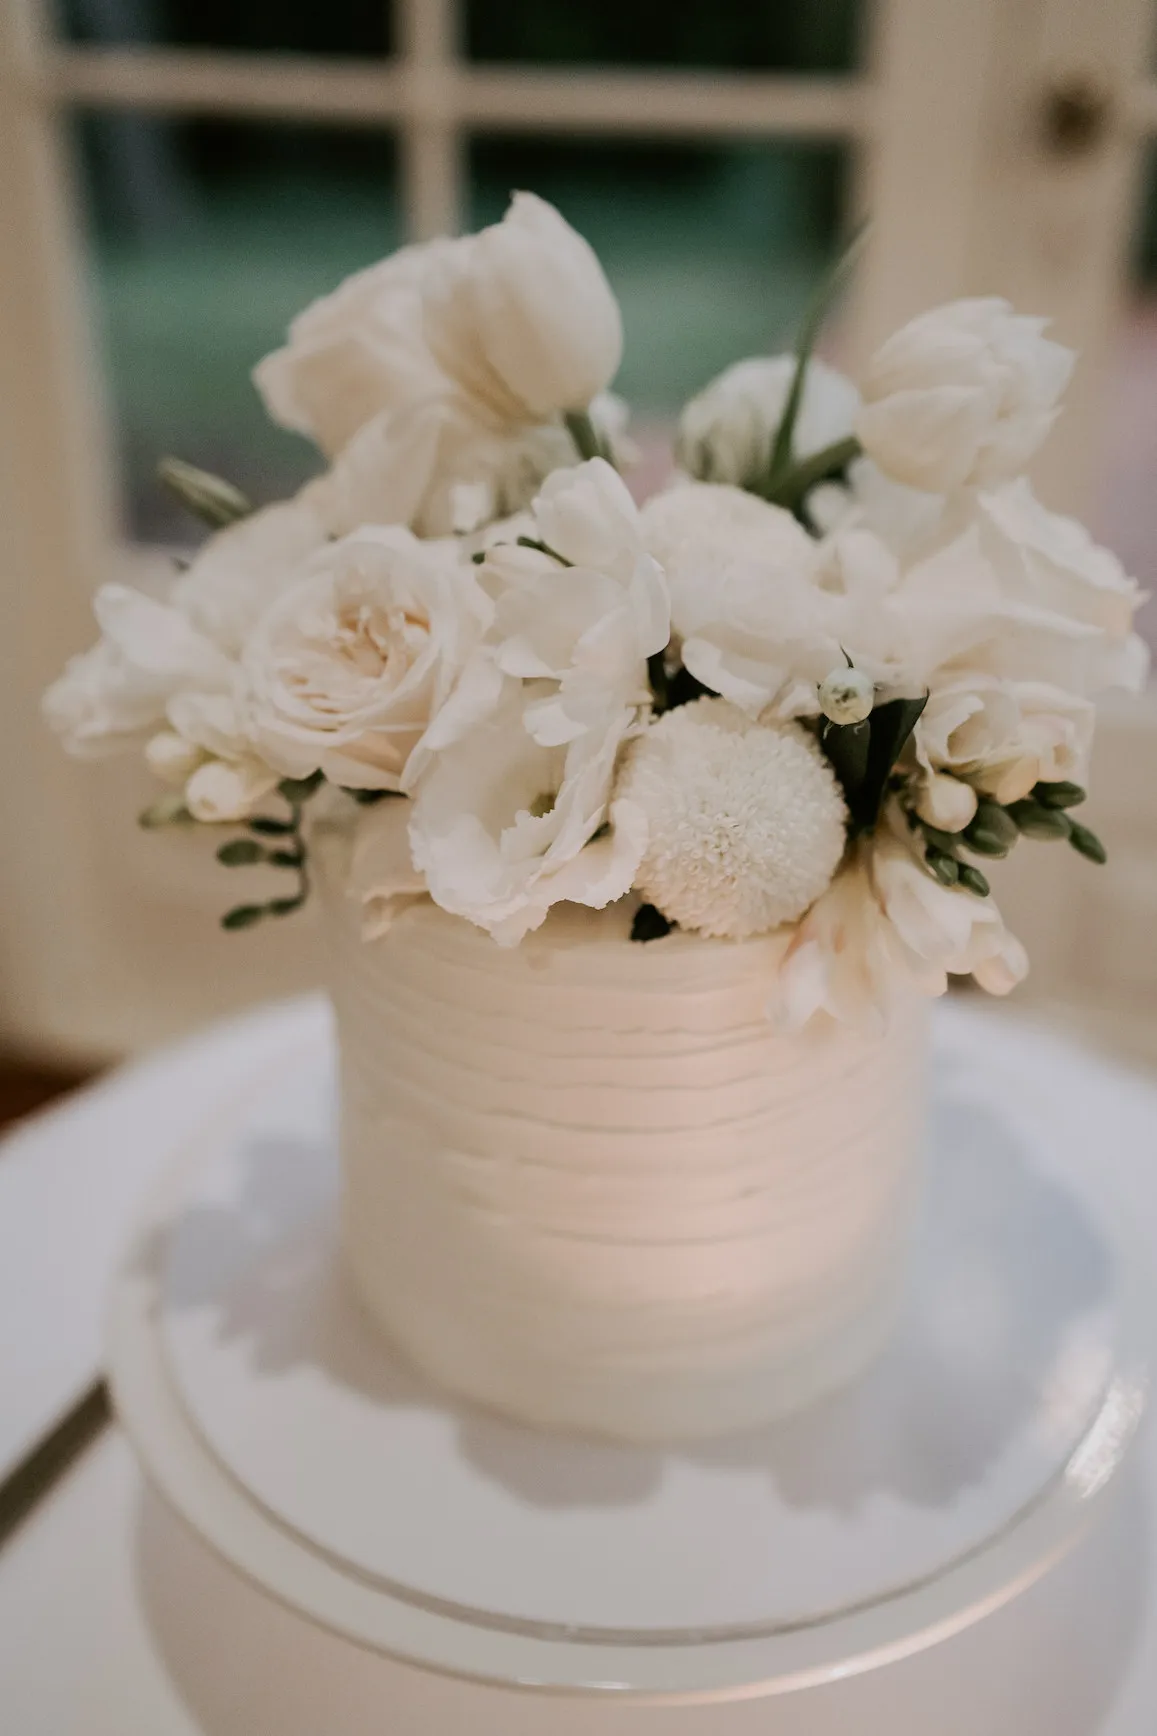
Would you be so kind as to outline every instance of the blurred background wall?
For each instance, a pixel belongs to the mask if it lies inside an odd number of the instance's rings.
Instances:
[[[963,293],[1007,293],[1083,351],[1071,407],[1038,477],[1052,503],[1086,515],[1141,578],[1157,586],[1157,193],[1154,0],[585,0],[0,0],[0,625],[7,669],[0,697],[6,768],[0,871],[0,1044],[30,1053],[95,1059],[152,1043],[222,1008],[316,978],[311,931],[220,935],[221,875],[189,839],[138,835],[131,820],[147,794],[137,768],[69,766],[37,720],[39,689],[91,636],[86,601],[101,578],[161,575],[189,532],[152,483],[157,456],[172,451],[235,479],[258,501],[289,492],[317,465],[310,447],[267,423],[247,375],[304,303],[404,241],[497,219],[513,186],[550,197],[599,250],[624,309],[627,357],[617,386],[632,403],[647,476],[659,476],[677,406],[731,359],[784,346],[813,284],[857,220],[872,215],[868,252],[827,349],[850,364],[891,327],[931,301]],[[1034,997],[1157,1057],[1157,721],[1145,704],[1107,723],[1094,819],[1115,851],[1103,876],[1040,849],[1021,853],[1000,896],[1034,950]]]

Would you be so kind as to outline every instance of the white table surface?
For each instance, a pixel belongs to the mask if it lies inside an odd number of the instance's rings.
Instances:
[[[0,1729],[8,1736],[339,1736],[420,1729],[423,1736],[506,1736],[516,1728],[560,1736],[575,1728],[572,1705],[548,1701],[530,1718],[511,1718],[510,1697],[446,1682],[436,1724],[412,1722],[415,1675],[316,1630],[229,1574],[145,1490],[126,1442],[114,1426],[97,1439],[0,1551]],[[0,1149],[0,1464],[11,1463],[71,1405],[99,1373],[102,1290],[141,1193],[214,1099],[239,1087],[255,1068],[302,1037],[325,1031],[325,1004],[310,998],[237,1019],[122,1073],[35,1120]],[[1040,1724],[1049,1684],[1022,1677],[1027,1635],[1041,1632],[1089,1644],[1089,1680],[1064,1706],[1063,1736],[1154,1736],[1157,1720],[1157,1431],[1150,1428],[1137,1452],[1135,1468],[1105,1526],[1054,1574],[1022,1599],[1007,1627],[1007,1668],[1023,1696],[1022,1711],[1006,1736],[1054,1736],[1058,1723]],[[1030,1093],[1054,1073],[1125,1211],[1157,1250],[1157,1090],[1043,1035],[1031,1039]],[[852,1683],[824,1689],[831,1717],[805,1726],[847,1736],[897,1736],[896,1708],[922,1693],[930,1710],[918,1736],[972,1736],[955,1720],[953,1686],[991,1663],[993,1647],[983,1625],[888,1672],[852,1701]],[[741,1729],[788,1736],[804,1731],[801,1699],[750,1704]],[[682,1709],[653,1709],[629,1729],[681,1736]],[[613,1736],[628,1728],[610,1708],[598,1731]]]

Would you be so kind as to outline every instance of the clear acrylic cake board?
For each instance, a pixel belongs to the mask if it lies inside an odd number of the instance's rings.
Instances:
[[[941,1041],[935,1059],[927,1199],[901,1323],[886,1354],[853,1388],[763,1432],[658,1451],[542,1435],[448,1398],[402,1361],[363,1318],[342,1274],[334,1230],[337,1182],[331,1057],[313,1050],[286,1060],[204,1129],[153,1203],[114,1283],[109,1366],[118,1410],[152,1479],[196,1530],[243,1574],[321,1624],[400,1659],[480,1680],[552,1690],[692,1700],[784,1692],[877,1666],[936,1642],[999,1606],[1042,1574],[1078,1538],[1119,1466],[1143,1408],[1147,1376],[1138,1335],[1148,1313],[1140,1262],[1126,1257],[1083,1153],[1065,1149],[1055,1122],[1044,1136],[1001,1081]]]

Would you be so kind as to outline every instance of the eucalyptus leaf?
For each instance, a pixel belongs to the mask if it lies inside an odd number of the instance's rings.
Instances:
[[[267,860],[267,851],[253,838],[237,838],[221,845],[216,852],[217,860],[227,867],[252,865]]]
[[[322,772],[316,771],[307,778],[299,779],[283,779],[278,785],[279,793],[292,805],[299,805],[310,798],[324,781]]]
[[[254,833],[265,836],[280,837],[291,835],[295,829],[292,822],[265,816],[257,816],[247,822],[249,829]]]
[[[251,904],[234,907],[221,918],[221,927],[230,931],[240,930],[254,925],[263,919],[267,912],[267,906]]]

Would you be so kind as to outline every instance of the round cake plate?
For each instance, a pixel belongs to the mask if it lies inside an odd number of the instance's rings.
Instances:
[[[1007,1084],[962,1062],[949,1040],[938,1045],[929,1201],[907,1307],[893,1347],[857,1388],[773,1430],[691,1450],[657,1453],[539,1435],[454,1402],[422,1383],[363,1322],[342,1281],[331,1225],[336,1173],[330,1125],[329,1058],[314,1051],[291,1057],[216,1116],[154,1198],[113,1287],[110,1373],[118,1409],[149,1473],[175,1508],[239,1571],[324,1626],[406,1661],[492,1683],[663,1700],[723,1699],[800,1689],[883,1664],[934,1643],[994,1610],[1041,1575],[1080,1536],[1121,1462],[1143,1406],[1146,1378],[1139,1331],[1149,1313],[1134,1263],[1074,1153],[1060,1150],[1064,1118],[1044,1129],[1008,1103]]]

